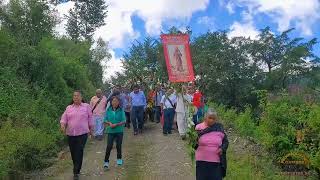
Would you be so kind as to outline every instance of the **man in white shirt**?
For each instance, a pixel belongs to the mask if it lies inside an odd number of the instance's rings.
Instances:
[[[174,91],[171,87],[165,95],[162,96],[161,103],[161,109],[164,114],[164,118],[163,133],[164,135],[171,134],[172,134],[172,128],[175,112],[175,108],[177,100],[177,98],[175,94],[174,95]]]

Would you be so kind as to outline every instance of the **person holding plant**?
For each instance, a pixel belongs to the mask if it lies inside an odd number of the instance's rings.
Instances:
[[[217,122],[218,118],[217,113],[208,108],[208,111],[203,122],[199,124],[195,128],[198,134],[197,146],[195,147],[196,151],[195,153],[196,163],[196,180],[221,180],[226,174],[227,161],[226,160],[226,153],[228,146],[228,140],[223,128],[222,124]]]
[[[103,165],[105,170],[109,169],[109,159],[111,151],[113,147],[113,142],[116,141],[117,157],[117,165],[120,166],[123,164],[122,155],[122,146],[123,136],[124,126],[126,122],[125,112],[124,111],[120,106],[120,98],[117,96],[115,96],[111,98],[111,106],[107,109],[106,114],[104,120],[105,125],[107,134],[108,134],[107,146],[105,156],[104,165]]]
[[[84,148],[88,137],[88,133],[93,134],[94,124],[92,116],[92,110],[89,104],[83,102],[81,92],[77,90],[78,91],[74,91],[72,103],[68,106],[62,116],[60,121],[61,127],[61,131],[68,136],[68,141],[74,168],[73,166],[74,179],[78,179],[82,165]]]

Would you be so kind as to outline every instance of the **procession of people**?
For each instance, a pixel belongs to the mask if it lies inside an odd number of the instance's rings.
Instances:
[[[182,140],[187,139],[188,122],[199,134],[198,145],[196,149],[196,154],[197,166],[196,170],[197,174],[197,180],[204,180],[210,177],[215,177],[212,179],[222,179],[223,171],[218,171],[223,168],[220,156],[225,155],[227,140],[220,123],[218,129],[210,130],[210,128],[215,127],[218,118],[216,112],[209,110],[204,97],[200,90],[191,85],[184,85],[179,89],[175,89],[167,85],[159,84],[147,92],[142,91],[147,89],[137,85],[130,87],[122,87],[118,85],[114,86],[108,95],[104,95],[102,89],[97,89],[89,104],[84,102],[80,91],[74,91],[72,103],[67,107],[61,118],[61,131],[67,135],[72,159],[74,167],[73,171],[75,179],[78,179],[82,165],[83,154],[85,145],[88,137],[92,136],[96,140],[101,141],[107,139],[107,144],[103,166],[105,170],[109,170],[109,158],[114,142],[116,143],[117,159],[116,164],[119,166],[123,165],[122,152],[122,146],[125,127],[132,130],[133,136],[142,135],[146,121],[162,124],[162,132],[164,136],[172,135],[174,131],[178,132]],[[206,171],[217,172],[212,176]],[[187,120],[190,116],[190,121]],[[219,148],[212,148],[214,146]]]

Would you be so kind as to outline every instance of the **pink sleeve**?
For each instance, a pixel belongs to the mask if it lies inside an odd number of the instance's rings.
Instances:
[[[68,121],[67,115],[68,107],[70,106],[68,106],[62,116],[60,122],[60,124],[62,124],[66,125]]]
[[[197,125],[196,126],[195,130],[202,130],[206,128],[206,125],[203,123],[201,123]]]
[[[88,119],[89,127],[94,127],[94,125],[92,111],[91,106],[90,108],[89,104],[87,110],[88,108]]]

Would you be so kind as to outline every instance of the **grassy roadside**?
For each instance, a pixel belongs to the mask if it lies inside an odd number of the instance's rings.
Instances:
[[[263,149],[237,134],[238,133],[233,130],[229,131],[228,130],[229,147],[227,152],[228,166],[227,175],[225,179],[228,180],[299,180],[304,179],[313,180],[313,177],[286,176],[281,175],[280,169],[272,162],[273,158]]]
[[[136,140],[132,140],[129,147],[131,148],[128,151],[129,156],[127,161],[125,164],[126,174],[125,179],[130,180],[140,180],[144,178],[144,171],[143,167],[146,161],[147,161],[147,157],[145,154],[145,150],[152,145],[151,144],[151,143],[147,141],[144,141],[144,139],[140,137],[138,137],[142,139]]]
[[[248,152],[247,152],[244,148],[242,152],[236,152],[235,147],[233,147],[237,145],[231,143],[230,144],[227,156],[228,160],[228,168],[226,180],[266,180],[264,179],[273,180],[288,180],[291,178],[282,177],[278,174],[280,173],[279,169],[277,169],[267,157],[257,157]]]

